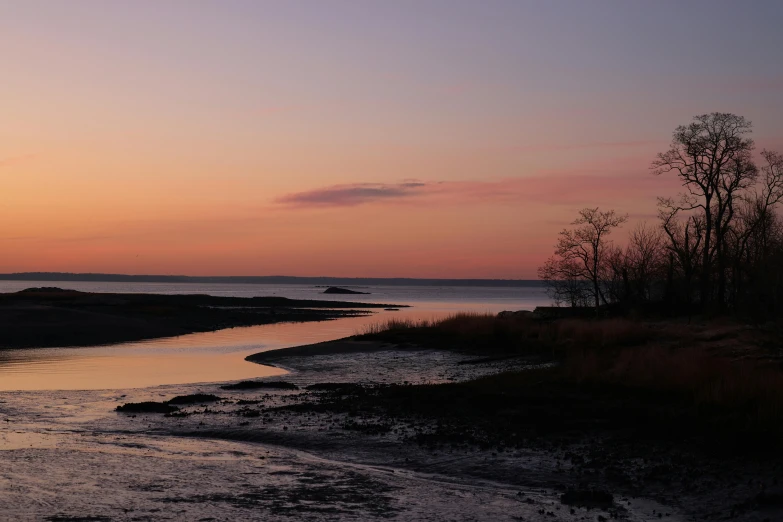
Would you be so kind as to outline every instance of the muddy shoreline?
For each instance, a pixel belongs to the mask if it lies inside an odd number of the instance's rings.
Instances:
[[[717,519],[759,521],[776,519],[783,511],[783,492],[778,485],[778,459],[732,456],[701,447],[699,438],[690,433],[683,437],[654,430],[640,431],[639,418],[647,418],[643,408],[653,407],[636,397],[617,397],[583,389],[564,390],[540,385],[527,396],[512,397],[506,405],[471,401],[477,390],[460,388],[487,376],[547,367],[551,362],[538,357],[491,358],[379,341],[343,340],[260,353],[247,358],[252,361],[279,366],[292,372],[282,378],[297,389],[255,389],[233,390],[202,386],[198,390],[220,396],[219,401],[187,406],[170,415],[140,415],[153,429],[169,435],[271,444],[303,451],[334,460],[419,473],[434,473],[466,484],[488,481],[519,489],[521,518],[542,516],[550,520],[657,520]],[[508,428],[503,417],[519,400],[529,421]],[[584,500],[595,493],[612,499],[595,506]],[[531,491],[547,493],[527,505]],[[593,421],[585,421],[584,409],[593,411]],[[626,423],[613,423],[619,414],[628,416]],[[614,408],[610,415],[600,411]]]
[[[288,369],[287,375],[251,381],[158,386],[144,389],[68,392],[11,392],[4,394],[0,407],[5,422],[0,427],[8,514],[20,520],[160,520],[450,520],[651,521],[732,520],[758,522],[781,519],[783,498],[778,478],[783,471],[778,454],[755,454],[746,448],[704,445],[704,435],[689,430],[673,431],[664,422],[655,430],[655,410],[667,405],[664,399],[586,387],[567,388],[541,379],[558,361],[545,351],[491,354],[464,349],[437,349],[375,335],[356,337],[253,354],[247,360]],[[510,393],[499,379],[503,376],[537,375],[528,385]],[[123,405],[148,403],[138,410]]]

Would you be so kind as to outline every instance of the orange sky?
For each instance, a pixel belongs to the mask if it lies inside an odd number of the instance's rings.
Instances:
[[[641,16],[633,32],[607,33],[599,16],[585,25],[574,17],[568,39],[558,37],[563,21],[545,2],[524,7],[502,1],[485,12],[478,3],[430,13],[403,2],[396,8],[336,1],[327,12],[315,4],[262,9],[254,2],[155,3],[35,2],[0,7],[0,248],[0,272],[60,271],[206,275],[304,275],[412,277],[531,278],[552,249],[556,234],[583,206],[613,207],[638,219],[654,219],[656,196],[676,193],[676,179],[651,176],[647,169],[656,152],[664,150],[673,129],[696,114],[716,110],[737,112],[754,120],[758,144],[782,149],[781,67],[776,61],[736,82],[732,64],[706,61],[703,70],[683,72],[688,56],[675,59]]]

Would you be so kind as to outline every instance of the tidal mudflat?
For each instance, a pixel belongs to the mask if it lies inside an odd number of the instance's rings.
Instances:
[[[354,383],[358,370],[395,371],[384,374],[387,382],[448,382],[497,372],[498,366],[461,364],[465,357],[437,350],[407,350],[383,349],[361,354],[314,357],[290,374],[268,380],[285,381],[295,386],[230,389],[232,383],[108,391],[6,393],[1,407],[5,421],[0,429],[3,465],[4,514],[18,520],[364,520],[377,519],[424,520],[535,520],[544,515],[551,520],[572,521],[614,514],[628,520],[645,520],[655,512],[667,513],[676,521],[679,512],[650,500],[619,496],[603,509],[562,503],[557,460],[552,454],[536,450],[498,450],[431,448],[411,442],[410,438],[420,427],[401,421],[388,429],[373,430],[371,420],[345,412],[313,411],[307,407],[342,389],[325,383]],[[170,413],[116,413],[117,406],[142,401],[161,402],[198,393],[214,395],[203,402],[180,404]],[[369,375],[359,387],[383,380]],[[304,359],[289,360],[291,368]]]
[[[347,339],[257,353],[247,359],[277,370],[274,377],[112,390],[3,392],[0,438],[5,514],[16,520],[560,520],[776,520],[780,511],[777,454],[760,454],[747,446],[728,457],[719,444],[708,448],[698,430],[671,427],[690,414],[677,400],[582,384],[566,385],[556,376],[568,366],[561,350],[570,350],[574,336],[595,336],[594,328],[619,329],[618,323],[526,323],[527,319],[468,316],[454,320],[407,323],[396,319]],[[690,342],[730,352],[745,330],[697,332]],[[635,348],[655,325],[631,324],[615,341]]]
[[[764,388],[765,397],[738,404],[731,395],[695,400],[677,389],[678,382],[626,384],[613,367],[608,381],[573,376],[575,356],[558,353],[561,349],[570,351],[574,334],[585,339],[577,353],[589,353],[597,347],[611,354],[597,366],[619,359],[631,372],[634,365],[625,359],[626,348],[661,357],[668,353],[682,365],[685,360],[675,347],[654,344],[687,340],[691,349],[705,350],[713,364],[708,378],[733,379],[718,362],[741,346],[760,360],[775,356],[762,344],[752,344],[759,331],[739,326],[707,325],[679,330],[677,325],[615,321],[526,324],[525,320],[470,316],[418,326],[390,323],[393,328],[338,341],[256,354],[249,359],[289,369],[290,375],[269,380],[269,386],[232,385],[200,390],[221,398],[163,415],[146,415],[144,420],[164,433],[284,446],[338,462],[370,466],[400,473],[435,474],[446,482],[516,491],[516,503],[505,505],[502,519],[519,520],[658,520],[776,520],[781,513],[780,455],[757,409],[769,407],[773,388]],[[481,502],[452,519],[498,518]],[[531,328],[562,336],[557,346],[531,335]],[[476,339],[493,337],[496,349],[489,353]],[[766,363],[743,371],[768,376]],[[457,345],[446,333],[457,330],[463,342]],[[526,342],[517,345],[513,331],[525,333]],[[706,383],[690,375],[688,386],[698,387]],[[645,373],[657,374],[647,354]],[[399,516],[417,518],[402,507]],[[751,387],[736,396],[755,393]]]

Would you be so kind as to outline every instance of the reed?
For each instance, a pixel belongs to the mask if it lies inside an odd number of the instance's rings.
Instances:
[[[683,398],[687,406],[706,411],[720,410],[745,428],[783,429],[783,373],[781,366],[753,353],[750,341],[740,335],[738,326],[717,324],[694,326],[673,323],[647,323],[622,319],[587,320],[567,319],[547,322],[528,317],[499,317],[487,314],[459,313],[439,320],[406,320],[394,319],[367,327],[364,333],[378,335],[396,334],[405,336],[406,340],[448,349],[465,348],[488,355],[512,352],[523,355],[537,350],[552,353],[559,362],[557,379],[565,383],[601,385]],[[724,354],[720,348],[730,342],[732,349]]]

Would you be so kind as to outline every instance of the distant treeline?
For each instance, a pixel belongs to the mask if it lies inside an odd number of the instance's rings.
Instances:
[[[473,287],[535,287],[543,285],[541,281],[533,280],[473,279],[426,279],[404,278],[355,278],[321,277],[271,276],[192,276],[170,275],[135,275],[88,273],[36,272],[26,272],[24,273],[0,274],[0,280],[33,281],[56,281],[154,283],[211,283],[234,284],[290,284],[334,286],[450,286]]]
[[[582,209],[572,228],[560,232],[553,256],[538,271],[556,302],[573,306],[661,312],[669,315],[695,312],[730,313],[752,320],[764,320],[783,316],[783,218],[779,212],[783,199],[783,155],[768,149],[754,155],[754,142],[749,138],[751,123],[741,116],[725,113],[713,113],[695,117],[692,123],[675,129],[670,149],[658,155],[651,168],[655,175],[677,175],[684,189],[677,197],[658,197],[658,224],[642,223],[632,231],[624,248],[613,244],[607,237],[627,221],[627,216],[592,208]]]

